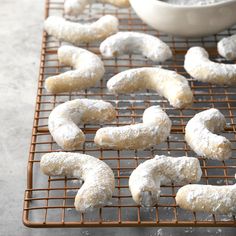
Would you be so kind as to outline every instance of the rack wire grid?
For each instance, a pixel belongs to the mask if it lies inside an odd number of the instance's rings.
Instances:
[[[111,59],[102,58],[106,69],[106,74],[96,86],[79,92],[66,93],[54,95],[47,93],[44,87],[45,79],[50,76],[72,69],[59,64],[57,57],[57,50],[61,43],[44,32],[43,37],[37,99],[28,164],[28,180],[24,198],[23,223],[29,227],[74,227],[151,226],[236,226],[235,216],[215,215],[204,213],[197,213],[184,210],[177,206],[175,200],[176,193],[181,186],[173,185],[162,186],[162,190],[160,200],[157,206],[147,209],[136,204],[132,199],[128,186],[128,180],[132,170],[144,161],[158,154],[174,156],[197,156],[189,147],[184,140],[184,128],[188,120],[195,114],[206,109],[214,107],[219,109],[225,116],[227,120],[227,126],[223,134],[232,142],[233,150],[233,157],[229,160],[224,161],[208,160],[198,156],[203,173],[200,184],[207,184],[226,185],[235,183],[234,179],[236,164],[236,104],[235,87],[219,86],[194,81],[183,69],[184,55],[189,47],[199,45],[207,49],[212,60],[225,63],[235,63],[231,61],[226,61],[218,56],[215,44],[223,37],[236,33],[236,27],[230,29],[219,34],[208,37],[193,39],[178,38],[166,35],[150,28],[140,20],[131,9],[120,9],[102,4],[94,4],[86,9],[79,20],[85,22],[91,22],[106,14],[112,14],[119,18],[121,31],[135,31],[148,33],[158,37],[169,44],[174,54],[173,59],[165,62],[161,66],[175,71],[187,77],[194,94],[194,104],[188,109],[175,109],[162,97],[152,91],[146,91],[134,94],[116,95],[109,93],[106,88],[106,81],[117,73],[127,69],[148,66],[157,66],[152,62],[140,55],[126,55]],[[115,106],[117,114],[115,121],[104,125],[86,125],[80,126],[86,135],[86,142],[78,152],[94,156],[105,162],[111,167],[115,174],[116,186],[111,202],[102,208],[84,214],[76,211],[73,204],[75,195],[82,183],[74,178],[64,177],[47,177],[40,172],[39,163],[42,155],[49,152],[62,151],[53,140],[47,128],[48,116],[54,107],[64,102],[77,98],[87,98],[107,100]],[[166,142],[145,150],[125,150],[115,151],[96,147],[93,141],[96,130],[104,126],[121,126],[140,122],[143,112],[147,107],[158,104],[167,112],[173,123],[171,134]],[[45,18],[51,15],[63,15],[63,0],[46,0]],[[98,48],[100,43],[82,44],[80,46],[100,55]]]

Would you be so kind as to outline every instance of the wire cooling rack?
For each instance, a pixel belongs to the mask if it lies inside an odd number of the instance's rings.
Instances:
[[[145,91],[141,93],[124,95],[113,95],[106,90],[106,82],[111,76],[126,69],[147,66],[156,66],[152,62],[141,56],[127,55],[112,59],[103,59],[106,70],[105,76],[96,86],[83,91],[56,95],[47,93],[44,88],[45,79],[49,76],[63,72],[72,68],[60,65],[57,58],[57,50],[60,44],[55,38],[48,36],[44,31],[43,36],[38,91],[27,171],[28,175],[27,187],[24,198],[23,221],[26,226],[31,227],[79,227],[94,226],[98,227],[127,226],[236,226],[235,216],[226,216],[201,213],[193,213],[176,207],[175,196],[180,186],[173,185],[163,186],[160,201],[156,207],[146,209],[134,203],[128,188],[128,179],[132,170],[142,162],[159,154],[175,156],[196,156],[187,145],[184,140],[184,128],[188,120],[196,113],[211,107],[218,108],[225,116],[227,120],[227,126],[223,135],[233,143],[233,158],[225,161],[206,160],[199,157],[203,174],[200,184],[209,184],[224,185],[233,184],[236,165],[236,147],[235,143],[236,127],[236,87],[216,86],[204,83],[199,83],[192,80],[183,68],[184,55],[189,47],[198,45],[205,47],[210,54],[212,60],[225,63],[235,63],[225,61],[217,55],[216,44],[222,37],[236,33],[236,27],[216,35],[208,37],[193,39],[178,38],[165,35],[150,28],[139,19],[131,9],[121,9],[101,4],[95,4],[86,9],[79,20],[85,22],[93,21],[106,14],[112,14],[120,19],[120,31],[136,31],[148,33],[156,36],[168,43],[174,53],[173,59],[162,64],[163,68],[174,70],[188,78],[195,97],[193,107],[182,110],[172,108],[165,99],[150,91]],[[86,135],[86,142],[79,152],[94,156],[106,162],[114,172],[116,180],[116,188],[111,201],[103,208],[83,214],[75,211],[73,203],[75,195],[82,183],[73,178],[65,177],[46,177],[39,171],[39,163],[41,156],[45,153],[61,150],[52,139],[47,127],[48,116],[54,107],[66,101],[84,97],[109,101],[116,107],[117,115],[116,120],[110,124],[100,125],[85,125],[81,127]],[[140,122],[143,112],[147,107],[159,104],[167,112],[173,123],[171,135],[165,143],[146,150],[118,151],[97,148],[94,144],[93,140],[96,130],[104,126],[119,126]],[[46,0],[45,18],[51,15],[63,15],[63,0],[56,0],[52,1]],[[99,55],[99,43],[83,44],[81,46]]]

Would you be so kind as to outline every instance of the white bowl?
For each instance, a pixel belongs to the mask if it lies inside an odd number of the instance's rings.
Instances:
[[[190,6],[192,5],[184,6],[171,4],[163,2],[156,0],[130,0],[130,4],[139,17],[146,23],[150,26],[160,31],[162,31],[172,35],[190,37],[204,36],[214,34],[226,29],[236,23],[236,0],[230,0],[213,4],[198,6]]]

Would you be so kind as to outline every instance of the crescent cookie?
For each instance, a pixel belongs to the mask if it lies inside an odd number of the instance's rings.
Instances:
[[[47,78],[45,82],[45,87],[48,92],[55,93],[69,92],[81,90],[90,87],[94,85],[104,76],[105,70],[103,63],[99,57],[93,53],[81,48],[66,45],[62,46],[58,49],[58,58],[59,62],[63,64],[68,66],[72,66],[75,70],[68,71],[58,75],[52,76]]]
[[[40,162],[40,166],[41,170],[45,175],[52,176],[70,176],[75,177],[84,181],[84,183],[76,195],[74,205],[77,211],[85,212],[91,209],[101,207],[107,203],[111,199],[115,186],[115,180],[113,172],[107,164],[96,158],[88,155],[76,153],[55,152],[43,155]]]
[[[187,72],[195,79],[199,81],[222,85],[224,84],[229,85],[236,84],[236,65],[234,64],[228,64],[218,63],[210,61],[209,56],[207,52],[204,48],[198,47],[194,47],[190,48],[185,56],[184,67]]]
[[[143,206],[148,207],[156,205],[160,197],[161,190],[160,186],[164,184],[168,184],[172,183],[180,184],[195,183],[200,181],[202,173],[201,169],[200,164],[197,158],[189,157],[180,157],[176,158],[162,155],[161,157],[157,155],[155,158],[148,160],[141,164],[134,170],[130,176],[129,181],[129,186],[133,199],[137,204],[141,204]]]
[[[233,60],[236,59],[236,34],[229,37],[224,38],[219,41],[217,45],[218,53],[223,57],[229,60]]]
[[[57,144],[65,150],[69,151],[76,150],[83,144],[85,140],[85,136],[81,129],[77,126],[83,123],[90,124],[98,124],[113,120],[116,116],[116,112],[113,106],[109,103],[101,100],[79,99],[74,99],[76,100],[69,101],[62,104],[53,109],[49,116],[48,123],[48,127],[50,132]]]
[[[172,57],[172,52],[168,45],[159,39],[151,35],[143,33],[135,32],[119,32],[114,34],[103,41],[100,46],[100,51],[102,55],[106,58],[112,58],[115,56],[126,54],[140,54],[146,57],[155,62],[163,62]]]
[[[160,96],[164,96],[174,108],[183,108],[187,107],[191,105],[193,101],[193,94],[186,78],[183,76],[173,71],[160,68],[145,67],[143,68],[131,69],[121,72],[114,76],[107,82],[107,86],[108,90],[114,93],[131,93],[137,91],[146,89],[155,90]]]
[[[109,15],[105,15],[96,21],[90,24],[82,24],[65,20],[63,17],[55,16],[51,16],[46,19],[44,25],[45,30],[48,34],[53,36],[59,40],[62,41],[68,42],[73,44],[78,45],[82,43],[89,43],[98,41],[103,40],[107,37],[117,32],[118,32],[118,24],[119,24],[118,20],[115,16]]]
[[[158,106],[151,106],[144,111],[143,118],[143,123],[129,125],[118,127],[106,127],[102,128],[97,131],[95,136],[94,141],[98,146],[103,148],[122,149],[144,149],[163,142],[166,140],[170,133],[172,124],[167,114]]]
[[[200,211],[201,212],[205,212],[215,214],[236,214],[236,185],[220,186],[204,185],[192,184],[184,186],[178,190],[176,197],[176,201],[179,206],[184,209],[196,212]]]
[[[81,13],[83,12],[87,5],[90,5],[97,2],[110,4],[121,8],[129,7],[129,0],[66,0],[64,4],[64,8],[65,14],[72,16],[77,16]]]
[[[226,121],[223,114],[217,109],[212,108],[201,112],[197,114],[191,119],[189,121],[186,126],[185,131],[185,139],[188,144],[193,150],[195,152],[200,156],[210,159],[214,159],[222,161],[231,158],[231,144],[229,140],[222,136],[214,134],[223,131],[226,125]]]

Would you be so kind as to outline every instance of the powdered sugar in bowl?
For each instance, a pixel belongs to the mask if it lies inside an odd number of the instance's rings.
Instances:
[[[146,23],[157,30],[165,32],[172,35],[188,37],[193,37],[210,35],[219,32],[228,28],[236,23],[236,0],[165,0],[161,1],[157,0],[130,0],[131,5],[134,10],[141,19]]]

